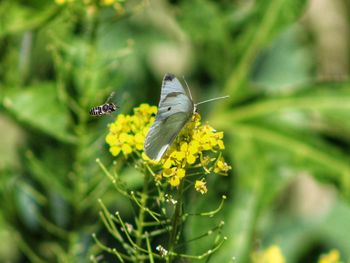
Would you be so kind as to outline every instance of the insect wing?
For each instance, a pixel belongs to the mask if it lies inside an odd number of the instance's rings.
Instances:
[[[182,85],[177,78],[172,74],[168,73],[164,76],[162,84],[160,100],[159,105],[161,104],[168,95],[174,92],[176,92],[186,94],[184,89]]]
[[[159,160],[164,154],[184,126],[189,120],[193,113],[194,105],[192,101],[188,96],[180,83],[174,75],[170,74],[166,74],[163,80],[161,92],[161,96],[156,117],[154,122],[149,131],[146,137],[144,148],[148,157],[154,160]]]
[[[111,101],[115,95],[115,94],[114,90],[107,99],[105,103],[107,104],[111,102]]]
[[[156,119],[149,131],[145,141],[145,152],[150,159],[155,160],[160,160],[172,143],[181,130],[188,121],[188,115],[182,112],[178,112],[168,117],[167,119],[163,120]]]

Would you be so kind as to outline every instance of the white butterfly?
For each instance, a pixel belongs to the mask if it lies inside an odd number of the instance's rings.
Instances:
[[[167,73],[163,78],[160,101],[158,107],[158,111],[154,121],[145,139],[144,148],[146,155],[153,160],[160,160],[187,122],[190,120],[196,109],[196,106],[205,102],[228,97],[228,96],[213,99],[194,104],[189,90],[189,95],[188,95],[179,81],[173,74]]]

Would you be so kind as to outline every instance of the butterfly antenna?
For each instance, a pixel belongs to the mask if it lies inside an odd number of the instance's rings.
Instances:
[[[226,99],[230,97],[227,95],[228,96],[224,96],[211,99],[200,102],[195,104],[195,106],[199,106],[198,105],[213,101],[222,99]]]
[[[186,81],[184,76],[183,75],[183,79],[185,83],[189,93],[191,101],[193,101],[190,89]]]
[[[106,101],[106,103],[109,103],[114,96],[115,94],[114,90],[110,95]]]

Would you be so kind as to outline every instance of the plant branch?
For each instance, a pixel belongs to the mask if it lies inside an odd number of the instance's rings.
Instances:
[[[184,185],[184,181],[183,179],[180,183],[177,194],[177,201],[174,214],[172,220],[172,224],[169,241],[168,249],[169,253],[167,258],[166,261],[168,263],[172,262],[172,257],[174,254],[174,248],[177,242],[178,233],[180,224],[181,224],[182,218],[182,201]]]

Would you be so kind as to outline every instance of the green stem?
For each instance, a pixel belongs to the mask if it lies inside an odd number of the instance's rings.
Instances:
[[[224,123],[240,122],[255,118],[258,118],[271,113],[293,110],[317,111],[334,109],[335,110],[349,110],[350,106],[347,102],[349,101],[349,97],[347,95],[339,96],[333,96],[329,95],[320,97],[307,95],[302,97],[278,97],[276,98],[258,102],[243,106],[237,107],[234,111],[229,114],[222,116],[221,120],[225,120]]]
[[[76,124],[74,128],[78,139],[75,147],[75,151],[73,167],[74,181],[72,192],[73,192],[73,198],[72,203],[74,207],[73,214],[74,221],[72,222],[73,228],[72,234],[70,235],[68,253],[70,257],[70,262],[75,262],[79,254],[77,243],[78,243],[78,231],[81,227],[81,221],[82,216],[85,212],[82,206],[81,201],[87,196],[88,180],[91,171],[85,167],[88,167],[89,157],[86,151],[89,147],[89,135],[85,132],[87,131],[88,115],[85,111],[79,111]],[[86,76],[87,76],[93,62],[96,58],[93,56],[96,52],[96,34],[98,23],[99,10],[97,9],[95,14],[91,19],[92,26],[84,33],[88,36],[89,49],[86,61],[81,67]],[[79,97],[86,98],[89,90],[85,90],[81,87],[77,87],[78,91]],[[92,82],[90,79],[85,77],[82,82],[84,87],[90,87]],[[86,108],[86,105],[82,99],[78,99],[78,106],[81,108]]]
[[[81,103],[83,107],[87,107],[89,99],[95,96],[94,88],[95,82],[93,78],[95,78],[94,70],[96,66],[97,54],[97,35],[100,23],[100,15],[98,7],[95,13],[90,19],[89,29],[87,33],[87,39],[89,46],[87,51],[87,55],[85,63],[86,63],[83,78],[85,85],[79,92],[84,92],[86,96],[83,98],[81,98]]]
[[[139,215],[136,221],[137,228],[136,233],[137,238],[136,239],[136,244],[138,247],[142,247],[142,240],[144,223],[146,207],[147,203],[149,186],[149,182],[150,174],[148,173],[146,173],[144,178],[144,182],[140,204],[140,210]]]
[[[273,27],[277,22],[280,11],[285,1],[279,0],[269,1],[269,5],[262,19],[259,23],[259,30],[254,31],[254,35],[251,36],[251,40],[238,65],[235,66],[234,69],[228,78],[226,82],[224,90],[224,94],[232,95],[230,101],[225,101],[217,106],[221,108],[223,106],[236,101],[239,97],[239,91],[247,87],[243,84],[247,81],[250,70],[251,65],[257,54],[271,34]]]
[[[173,262],[172,261],[172,257],[175,253],[174,252],[174,248],[177,242],[177,240],[179,229],[182,219],[182,201],[184,185],[184,180],[182,180],[179,186],[177,194],[177,201],[174,214],[172,220],[172,226],[170,235],[168,248],[169,254],[169,255],[166,260],[167,263]]]

